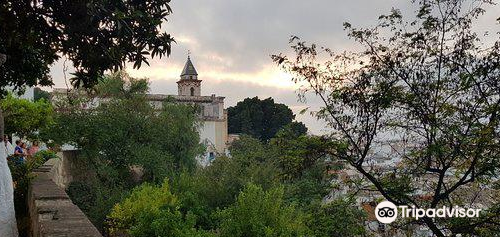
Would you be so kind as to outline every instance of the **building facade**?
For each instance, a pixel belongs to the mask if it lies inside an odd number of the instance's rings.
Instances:
[[[199,158],[200,164],[206,166],[216,157],[220,155],[227,154],[228,128],[227,112],[224,108],[224,101],[225,97],[217,96],[213,94],[203,97],[201,88],[202,80],[198,79],[198,74],[189,56],[180,76],[180,80],[177,81],[178,91],[178,95],[149,94],[148,98],[151,104],[156,108],[161,108],[163,101],[169,98],[173,98],[178,103],[194,105],[199,109],[198,115],[200,119],[201,123],[199,127],[200,141],[207,148],[205,154]]]
[[[173,99],[177,103],[193,105],[198,109],[198,114],[200,123],[198,127],[198,131],[200,136],[200,141],[206,148],[205,153],[198,157],[198,161],[201,165],[206,166],[218,156],[228,154],[227,148],[228,136],[227,112],[224,108],[224,97],[218,96],[214,94],[207,96],[202,96],[201,91],[201,80],[198,79],[198,74],[189,56],[181,74],[180,79],[177,83],[178,87],[178,95],[156,94],[148,94],[147,97],[150,104],[156,109],[161,109],[165,101]],[[67,97],[68,89],[55,88],[52,93],[52,102],[56,104],[60,101]],[[89,108],[97,107],[101,102],[106,100],[106,98],[94,98],[90,101],[82,106]],[[76,148],[65,145],[65,150],[72,150]],[[79,93],[74,91],[70,93]]]

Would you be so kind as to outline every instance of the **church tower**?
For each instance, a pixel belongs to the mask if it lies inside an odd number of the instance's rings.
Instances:
[[[198,80],[198,74],[190,58],[190,56],[188,56],[188,58],[183,70],[181,74],[181,79],[177,82],[178,86],[178,95],[181,96],[201,96],[201,80]]]

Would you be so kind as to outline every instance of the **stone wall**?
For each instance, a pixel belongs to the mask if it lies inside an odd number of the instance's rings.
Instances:
[[[73,204],[69,197],[63,189],[72,180],[71,169],[71,162],[65,161],[66,154],[59,154],[61,158],[50,160],[34,172],[35,177],[30,187],[28,195],[28,205],[30,214],[31,226],[31,237],[101,237],[103,237],[79,208]]]

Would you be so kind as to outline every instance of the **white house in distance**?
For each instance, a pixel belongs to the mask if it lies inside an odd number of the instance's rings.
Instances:
[[[202,122],[199,132],[200,134],[200,140],[207,148],[205,155],[199,160],[202,165],[208,165],[218,155],[227,153],[228,131],[227,116],[227,112],[224,108],[224,97],[217,96],[213,94],[209,96],[201,96],[201,84],[202,80],[198,79],[198,74],[189,56],[181,74],[180,79],[177,83],[178,87],[178,95],[150,94],[148,96],[149,101],[157,108],[161,108],[163,102],[168,98],[173,98],[179,103],[195,105],[200,108],[199,115]]]
[[[198,157],[199,163],[204,166],[208,165],[214,159],[219,155],[228,154],[227,149],[228,135],[227,112],[224,108],[224,97],[217,96],[213,94],[209,96],[201,96],[201,82],[203,81],[198,79],[198,74],[189,56],[181,74],[180,79],[177,83],[178,87],[178,95],[154,94],[147,94],[148,100],[153,107],[157,109],[161,109],[163,102],[169,99],[173,99],[178,103],[194,105],[199,109],[198,115],[201,122],[199,129],[200,140],[207,148],[204,155]],[[52,97],[53,103],[68,94],[66,89],[55,88],[52,93]],[[102,98],[98,98],[86,105],[89,108],[97,106]],[[75,148],[67,147],[70,150]]]

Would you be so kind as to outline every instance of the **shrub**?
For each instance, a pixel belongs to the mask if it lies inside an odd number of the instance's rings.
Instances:
[[[196,216],[190,213],[185,214],[180,212],[180,204],[177,197],[171,193],[167,179],[161,186],[156,186],[148,184],[144,184],[134,189],[129,197],[120,203],[116,204],[109,216],[109,229],[111,236],[115,236],[120,233],[124,232],[135,237],[148,237],[152,236],[165,237],[180,237],[203,236],[209,236],[210,233],[198,231],[194,228],[196,221]]]

